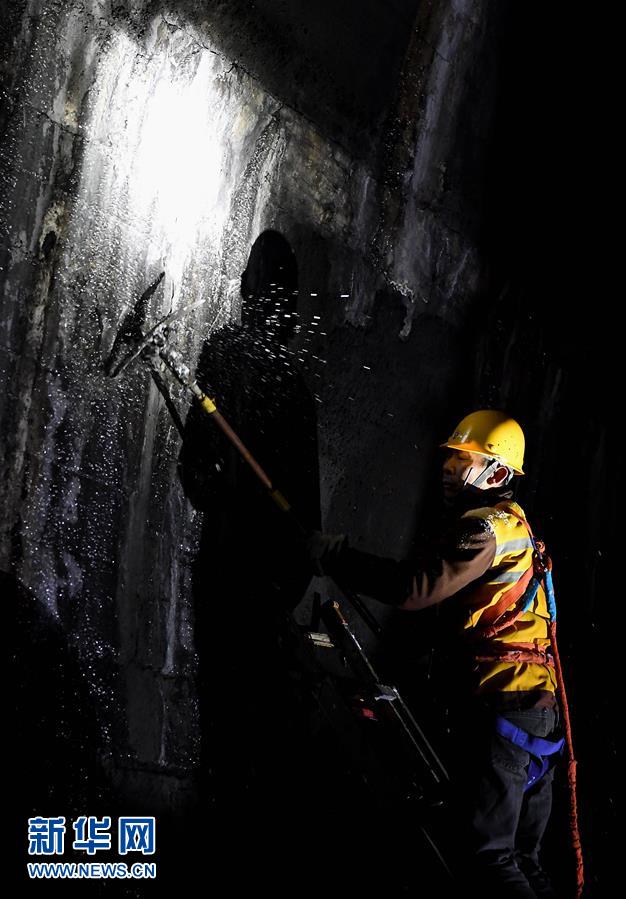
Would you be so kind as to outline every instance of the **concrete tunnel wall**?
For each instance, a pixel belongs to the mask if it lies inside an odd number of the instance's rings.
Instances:
[[[166,278],[151,302],[152,319],[183,303],[205,299],[178,330],[176,345],[193,364],[208,333],[239,315],[239,282],[256,237],[271,228],[287,239],[297,259],[302,328],[293,348],[317,402],[324,528],[351,533],[357,546],[398,558],[409,551],[426,523],[436,489],[437,445],[467,408],[507,407],[527,429],[529,463],[522,505],[540,521],[578,603],[576,620],[563,623],[566,657],[575,653],[592,617],[602,629],[593,597],[603,586],[608,484],[603,475],[607,406],[588,407],[578,445],[584,474],[575,506],[586,510],[584,559],[570,550],[561,531],[575,504],[563,484],[547,473],[568,441],[582,378],[577,367],[578,332],[560,330],[560,301],[537,291],[538,262],[512,250],[496,216],[504,214],[515,240],[524,234],[506,202],[523,200],[521,186],[497,155],[514,133],[505,87],[515,82],[513,32],[522,19],[511,4],[474,0],[433,3],[349,4],[152,2],[130,3],[29,1],[10,3],[5,24],[0,164],[2,249],[2,458],[0,568],[13,576],[60,623],[80,661],[96,714],[99,759],[122,796],[149,796],[156,807],[184,809],[190,801],[199,735],[189,577],[201,527],[175,473],[180,440],[159,393],[138,365],[115,383],[102,370],[122,316],[162,270]],[[573,673],[573,691],[584,716],[601,714],[589,687]],[[313,589],[333,590],[314,580],[296,616],[306,621]],[[383,620],[389,612],[370,600],[367,605]],[[350,616],[368,648],[369,633]]]

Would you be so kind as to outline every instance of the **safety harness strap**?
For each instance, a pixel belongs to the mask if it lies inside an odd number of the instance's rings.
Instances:
[[[501,615],[521,598],[530,582],[533,575],[533,564],[520,576],[519,580],[508,589],[503,592],[497,603],[486,608],[481,615],[481,623],[487,627],[493,624]]]
[[[502,644],[495,646],[487,641],[484,645],[478,644],[473,655],[474,661],[491,661],[498,660],[520,662],[529,662],[548,665],[554,668],[554,660],[549,652],[549,648],[540,646],[537,642],[517,643],[507,642],[505,649]]]
[[[565,743],[565,738],[553,741],[530,734],[506,718],[499,715],[496,719],[496,732],[530,754],[530,760],[528,768],[528,778],[525,787],[525,791],[535,784],[557,762],[557,753],[562,754]]]

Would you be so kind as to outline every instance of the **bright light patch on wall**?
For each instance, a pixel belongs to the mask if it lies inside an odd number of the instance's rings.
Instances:
[[[207,49],[199,48],[188,35],[157,34],[148,52],[124,34],[115,34],[100,63],[94,83],[76,214],[82,235],[87,235],[92,252],[92,267],[101,268],[117,268],[130,287],[156,265],[162,265],[177,296],[192,267],[206,288],[207,271],[213,271],[219,238],[227,218],[230,198],[224,161],[232,154],[232,122],[241,119],[241,110],[223,77],[224,61]]]
[[[133,176],[129,183],[132,208],[141,217],[153,216],[172,243],[182,248],[190,246],[202,223],[206,222],[217,201],[222,152],[211,124],[211,73],[206,56],[200,61],[193,80],[175,79],[166,65],[161,77],[151,85],[152,90],[146,93],[143,114],[135,126],[137,134],[136,151],[133,157]]]

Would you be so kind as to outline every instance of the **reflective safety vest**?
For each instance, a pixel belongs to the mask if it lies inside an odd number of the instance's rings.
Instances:
[[[491,567],[469,588],[464,600],[465,612],[463,629],[471,644],[477,678],[476,691],[480,693],[496,691],[528,691],[543,690],[556,693],[557,681],[550,649],[549,623],[550,619],[544,585],[540,585],[529,609],[520,614],[518,600],[533,573],[533,547],[527,527],[524,523],[525,515],[519,504],[507,499],[493,506],[468,510],[463,517],[477,517],[487,521],[496,541],[496,551]]]

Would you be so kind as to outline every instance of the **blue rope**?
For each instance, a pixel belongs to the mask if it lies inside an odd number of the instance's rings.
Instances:
[[[547,600],[550,617],[551,622],[556,622],[557,614],[556,604],[551,571],[549,570],[545,572],[544,578]]]
[[[551,571],[547,569],[539,579],[535,574],[531,579],[523,595],[523,603],[522,612],[525,613],[531,610],[532,605],[535,600],[541,581],[543,579],[545,589],[550,621],[555,622],[557,617],[555,596],[554,591]],[[529,532],[529,536],[534,550],[538,555],[541,561],[543,554],[538,550],[534,536]]]

